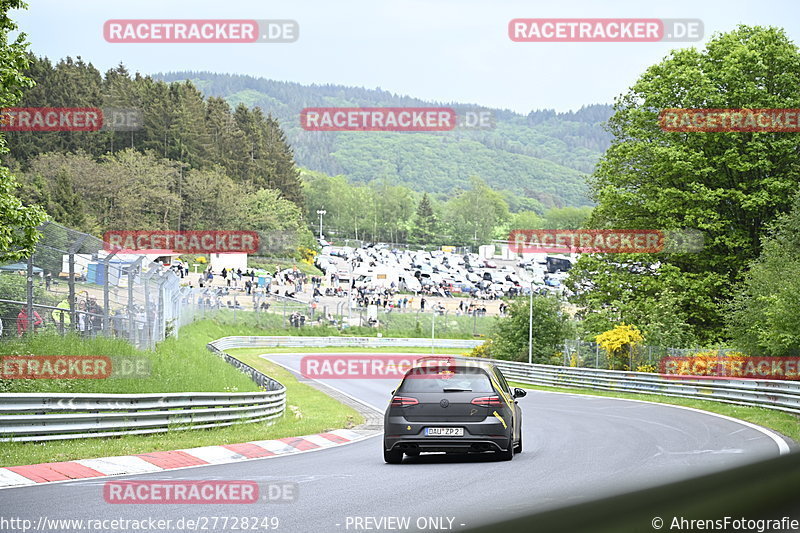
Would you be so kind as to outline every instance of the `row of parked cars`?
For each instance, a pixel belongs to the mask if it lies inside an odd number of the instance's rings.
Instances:
[[[509,262],[502,264],[490,259],[482,258],[476,254],[459,254],[441,251],[405,250],[391,249],[387,246],[376,245],[360,248],[324,246],[321,254],[317,259],[317,266],[328,274],[336,274],[340,283],[354,284],[355,288],[394,288],[416,292],[427,292],[444,296],[448,293],[469,293],[477,297],[499,297],[503,295],[525,293],[529,290],[531,279],[537,285],[544,287],[558,287],[565,274],[561,272],[548,272],[547,260],[520,265]]]

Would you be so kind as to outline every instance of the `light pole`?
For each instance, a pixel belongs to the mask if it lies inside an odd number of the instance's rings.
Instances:
[[[435,354],[435,314],[436,316],[435,310],[432,314],[432,322],[431,324],[432,337],[431,355]]]
[[[322,231],[322,216],[326,214],[326,210],[322,209],[324,210],[317,210],[316,212],[319,216],[320,220],[319,225],[319,237],[321,240],[324,239]]]
[[[530,285],[530,292],[529,315],[529,332],[528,355],[528,363],[531,364],[532,362],[532,328],[533,306],[533,290],[534,282],[535,281],[531,280]]]

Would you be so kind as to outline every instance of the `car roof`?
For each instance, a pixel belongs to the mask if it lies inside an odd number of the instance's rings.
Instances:
[[[486,370],[490,370],[497,367],[492,363],[484,361],[476,361],[469,358],[463,358],[443,356],[427,356],[416,359],[411,369],[425,366],[426,363],[431,363],[437,361],[441,361],[452,365],[457,368],[480,368]]]

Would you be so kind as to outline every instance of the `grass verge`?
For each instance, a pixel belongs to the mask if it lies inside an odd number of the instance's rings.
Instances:
[[[704,400],[699,400],[660,395],[642,394],[573,388],[553,387],[534,385],[509,381],[510,386],[549,392],[560,392],[616,398],[640,400],[693,408],[711,412],[750,422],[776,431],[800,444],[800,418],[789,413],[764,408],[744,406]]]
[[[271,426],[260,423],[252,424],[238,424],[224,428],[178,431],[147,435],[67,440],[41,443],[0,443],[0,466],[9,466],[142,453],[158,450],[170,450],[213,445],[228,444],[313,434],[335,429],[351,427],[363,423],[363,419],[357,412],[310,386],[299,382],[284,368],[253,355],[240,354],[241,359],[262,372],[278,380],[287,387],[287,408],[285,416]],[[183,390],[220,390],[227,386],[227,369],[253,387],[247,390],[258,389],[249,379],[206,350],[205,344],[213,339],[236,333],[195,323],[182,329],[180,339],[172,339],[159,345],[157,352],[164,350],[184,366],[182,374],[176,374],[176,383],[171,387]],[[196,360],[188,357],[190,353],[199,360],[207,360],[212,367],[201,367],[210,373],[206,382],[217,387],[200,388],[186,378],[186,372],[192,371],[188,366]],[[219,369],[212,362],[223,363]],[[251,331],[243,334],[258,334]]]

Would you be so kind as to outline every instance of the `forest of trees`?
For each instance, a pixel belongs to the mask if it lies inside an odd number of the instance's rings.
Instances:
[[[57,222],[97,235],[117,229],[254,229],[264,231],[291,230],[305,244],[310,243],[318,208],[329,211],[325,223],[336,237],[430,245],[449,244],[474,246],[505,238],[511,228],[576,227],[588,217],[589,207],[559,207],[571,184],[564,168],[544,160],[545,173],[519,175],[520,186],[531,194],[491,188],[484,178],[497,164],[490,149],[475,140],[442,137],[420,138],[408,143],[409,136],[382,137],[371,132],[355,136],[343,150],[359,169],[354,176],[332,176],[296,167],[294,154],[276,117],[240,102],[234,109],[221,97],[204,95],[189,81],[166,82],[128,72],[122,65],[103,74],[80,58],[56,62],[28,54],[26,73],[36,84],[24,92],[19,107],[71,107],[130,108],[142,110],[142,128],[132,131],[58,132],[5,132],[11,151],[3,158],[19,178],[18,196],[28,205],[39,205]],[[392,146],[405,153],[401,159],[418,162],[402,171],[408,180],[396,179],[387,169],[402,166]],[[451,147],[456,152],[445,157],[425,148],[425,143]],[[437,159],[455,163],[450,174],[459,185],[453,186]],[[517,158],[534,149],[520,146],[507,151]],[[541,193],[550,186],[562,190],[560,199]],[[427,180],[437,192],[424,196],[425,187],[414,186]],[[485,154],[485,164],[470,168],[479,152]],[[594,109],[594,114],[584,109],[590,120],[600,120],[603,110]],[[583,194],[576,188],[573,200]],[[537,179],[546,185],[537,189]]]
[[[404,186],[393,184],[388,180],[374,180],[368,184],[351,183],[343,176],[330,177],[319,172],[303,171],[301,176],[306,200],[307,218],[312,221],[317,210],[326,210],[323,222],[325,236],[334,241],[344,238],[412,244],[417,246],[459,245],[476,247],[496,239],[506,240],[511,229],[572,229],[582,227],[591,213],[590,207],[570,207],[533,210],[526,203],[492,189],[480,178],[472,176],[468,188],[453,190],[448,200],[439,201],[427,193],[421,193]]]
[[[604,331],[622,322],[640,327],[648,342],[667,346],[689,346],[734,341],[754,354],[788,355],[800,351],[799,313],[795,274],[799,260],[797,242],[800,205],[796,197],[800,180],[797,136],[791,133],[759,132],[721,133],[666,132],[659,127],[658,110],[668,108],[794,108],[800,100],[800,51],[781,28],[740,26],[733,31],[715,36],[703,49],[674,50],[666,59],[648,68],[631,88],[618,99],[609,127],[615,138],[590,181],[597,205],[588,224],[596,228],[692,228],[705,233],[705,244],[699,253],[616,256],[583,255],[578,262],[568,283],[580,293],[574,301],[580,308],[587,337]]]
[[[299,166],[330,175],[345,175],[352,182],[368,183],[376,179],[385,180],[436,196],[440,200],[448,199],[450,190],[469,188],[471,176],[479,176],[492,188],[524,199],[540,202],[541,208],[591,205],[585,179],[609,145],[611,137],[602,125],[613,113],[610,105],[588,105],[575,112],[557,113],[553,110],[536,110],[525,116],[506,110],[492,109],[497,127],[486,130],[458,130],[434,133],[408,132],[310,132],[300,128],[299,113],[305,107],[328,106],[358,107],[450,105],[457,111],[478,107],[444,102],[432,102],[394,94],[384,90],[332,85],[305,85],[240,75],[202,72],[175,72],[155,76],[168,81],[190,80],[207,96],[224,97],[229,103],[259,106],[278,120],[295,152]]]
[[[17,194],[27,205],[40,205],[57,222],[97,235],[113,229],[251,229],[263,231],[292,230],[305,242],[311,241],[304,214],[303,190],[292,152],[277,121],[257,108],[231,107],[221,98],[206,98],[190,83],[167,83],[137,74],[132,77],[122,65],[101,75],[90,63],[68,58],[56,63],[30,55],[25,73],[36,85],[24,91],[19,107],[69,107],[130,108],[142,110],[143,126],[134,131],[56,132],[4,132],[10,149],[3,159],[16,173],[20,186]],[[270,213],[254,208],[266,198],[270,198]]]

